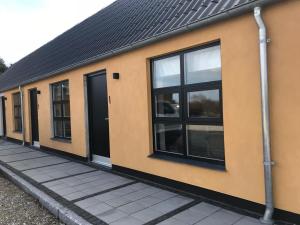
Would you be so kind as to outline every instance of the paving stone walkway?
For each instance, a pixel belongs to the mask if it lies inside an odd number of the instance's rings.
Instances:
[[[134,179],[125,177],[106,170],[102,170],[85,164],[30,148],[0,140],[0,163],[4,166],[12,171],[65,205],[70,209],[81,216],[92,224],[133,225],[151,224],[168,225],[260,225],[258,220],[213,205],[183,194],[164,189],[144,183]]]

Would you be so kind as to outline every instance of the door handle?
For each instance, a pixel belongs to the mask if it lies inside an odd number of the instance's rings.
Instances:
[[[108,119],[110,118],[105,118],[106,121],[110,120]]]

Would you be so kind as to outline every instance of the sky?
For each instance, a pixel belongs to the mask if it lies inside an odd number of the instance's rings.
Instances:
[[[0,57],[3,58],[7,65],[13,64],[35,50],[53,39],[65,31],[92,15],[116,0],[0,0]]]

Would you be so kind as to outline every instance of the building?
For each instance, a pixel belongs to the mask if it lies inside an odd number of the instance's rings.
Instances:
[[[270,132],[272,160],[276,163],[273,167],[273,194],[267,200],[274,195],[275,218],[293,222],[300,221],[300,181],[299,177],[300,151],[300,125],[299,83],[298,60],[300,56],[300,26],[300,2],[296,0],[277,1],[273,0],[142,0],[119,0],[64,33],[16,63],[0,77],[1,107],[1,134],[7,138],[50,151],[56,151],[88,161],[93,161],[129,173],[171,185],[246,209],[263,213],[265,208],[265,189],[263,154],[265,149],[262,126],[267,127],[262,121],[268,113],[262,114],[262,99],[269,101],[270,111]],[[268,32],[268,41],[269,96],[262,96],[260,82],[262,64],[258,25],[253,14],[256,6],[262,7],[262,16]],[[272,162],[265,159],[265,167],[270,169]]]

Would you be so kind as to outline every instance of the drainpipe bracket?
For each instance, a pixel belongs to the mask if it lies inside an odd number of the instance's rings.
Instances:
[[[264,164],[266,166],[274,166],[275,164],[275,162],[273,161],[265,161]]]

